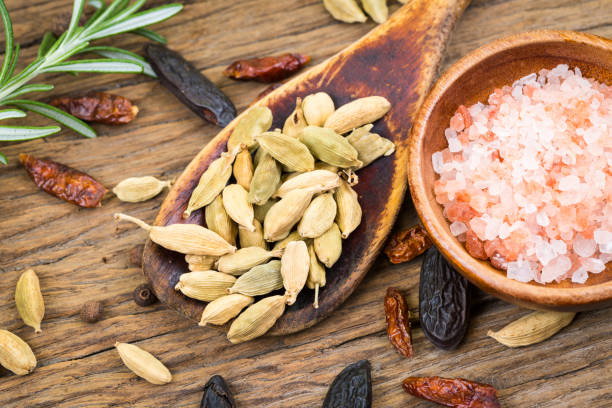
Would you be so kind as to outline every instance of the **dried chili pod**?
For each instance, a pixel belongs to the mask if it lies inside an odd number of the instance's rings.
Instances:
[[[129,123],[135,118],[139,110],[130,100],[122,96],[112,94],[103,92],[94,92],[83,96],[73,97],[62,97],[52,100],[50,104],[78,118],[86,121],[93,122],[116,125]]]
[[[200,408],[236,408],[236,404],[232,394],[225,380],[219,375],[213,375],[204,386],[204,394],[201,403]]]
[[[491,386],[463,379],[451,379],[436,377],[408,377],[403,382],[403,387],[406,392],[417,397],[432,401],[448,407],[463,408],[500,408],[501,406],[497,398],[497,390]]]
[[[419,299],[419,307],[420,325],[427,338],[436,346],[443,349],[453,349],[459,344],[465,335],[469,322],[469,284],[465,278],[458,273],[433,245],[426,253],[420,274]]]
[[[397,349],[399,353],[406,357],[413,357],[413,348],[411,342],[410,319],[410,315],[405,298],[397,288],[390,287],[387,290],[384,303],[387,327],[387,335],[392,345]]]
[[[385,253],[388,257],[390,262],[396,264],[410,261],[425,252],[432,244],[432,242],[426,230],[420,225],[418,225],[411,228],[394,233],[389,240],[384,250]]]
[[[268,83],[283,80],[305,65],[310,61],[310,56],[303,54],[295,54],[287,53],[277,56],[269,56],[235,61],[226,68],[223,72],[224,75],[231,78],[243,80],[251,80]]]
[[[323,408],[356,407],[363,408],[371,408],[372,402],[371,366],[368,360],[362,360],[348,366],[342,370],[332,383],[327,393],[323,404]]]
[[[101,206],[101,201],[107,190],[103,185],[88,175],[78,170],[50,160],[38,159],[23,153],[19,155],[20,161],[36,185],[48,193],[52,195],[82,207],[91,208]]]
[[[214,124],[224,127],[236,117],[236,109],[230,99],[195,67],[176,52],[157,44],[148,44],[145,49],[147,59],[163,85],[169,89],[173,94],[193,111],[206,120]]]

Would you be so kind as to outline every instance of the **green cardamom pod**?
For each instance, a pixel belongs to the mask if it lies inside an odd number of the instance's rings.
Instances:
[[[298,97],[296,100],[296,106],[293,112],[287,118],[282,129],[282,133],[288,136],[296,139],[300,139],[303,128],[307,126],[302,107],[302,99]]]
[[[232,151],[237,148],[242,144],[246,145],[248,149],[252,149],[256,144],[254,137],[268,130],[272,124],[273,116],[269,108],[260,106],[257,107],[253,107],[247,111],[237,124],[229,137],[227,145],[228,151]]]
[[[319,298],[319,288],[326,286],[326,272],[325,268],[321,265],[317,257],[315,251],[314,246],[311,242],[308,246],[308,250],[310,261],[310,267],[307,280],[305,285],[310,289],[315,290],[315,294],[314,301],[313,305],[316,310],[319,306],[318,300]]]
[[[205,217],[206,225],[208,229],[215,232],[223,238],[234,247],[236,244],[237,225],[236,224],[227,213],[223,205],[223,200],[221,195],[218,195],[210,204],[205,207]]]
[[[225,295],[228,288],[232,287],[236,280],[234,276],[215,271],[210,270],[208,271],[197,271],[180,274],[179,282],[175,285],[175,290],[181,291],[185,296],[202,301],[209,302]]]
[[[237,250],[235,253],[220,257],[216,268],[221,272],[233,275],[240,275],[254,267],[268,261],[272,258],[277,258],[281,256],[284,250],[278,250],[268,251],[260,247],[248,247]]]
[[[276,242],[272,250],[285,249],[288,243],[294,241],[302,241],[306,239],[302,237],[297,230],[294,230],[286,237]]]
[[[358,158],[362,163],[361,168],[368,165],[383,155],[388,156],[394,153],[395,149],[395,145],[392,141],[374,133],[369,133],[373,126],[372,124],[368,124],[361,127],[354,129],[346,138],[351,145],[358,151]]]
[[[354,190],[345,180],[341,179],[340,185],[336,190],[334,194],[337,205],[337,211],[336,222],[342,233],[342,238],[346,239],[359,225],[361,222],[362,214],[362,210],[358,200],[358,195]]]
[[[358,167],[362,164],[358,159],[358,152],[345,138],[331,129],[313,126],[307,126],[303,131],[301,140],[308,148],[314,156],[320,160],[332,165],[344,168],[349,167]]]
[[[255,231],[249,231],[242,227],[238,229],[239,240],[241,248],[250,247],[259,247],[267,250],[267,243],[263,236],[263,227],[261,223],[256,219],[253,222],[255,227]]]
[[[330,14],[337,20],[348,23],[356,23],[354,22],[364,23],[367,19],[366,15],[364,14],[355,0],[323,0],[323,4]]]
[[[336,216],[337,206],[334,197],[330,192],[316,196],[310,203],[298,225],[298,231],[301,236],[307,238],[315,238],[326,232],[333,224]]]
[[[45,307],[37,275],[32,269],[27,269],[20,277],[16,285],[15,300],[18,311],[25,324],[33,328],[37,334],[41,331],[41,324],[45,311]]]
[[[251,181],[253,176],[254,167],[251,154],[245,147],[236,157],[233,167],[233,174],[236,182],[248,191],[250,188]]]
[[[264,150],[279,162],[286,166],[291,171],[296,171],[300,172],[311,171],[314,169],[314,159],[307,146],[295,138],[288,136],[278,132],[266,132],[256,137],[256,140]]]
[[[263,335],[271,328],[284,312],[285,308],[285,296],[276,295],[265,298],[250,306],[233,321],[227,334],[228,340],[234,344],[250,340]]]
[[[292,229],[294,225],[298,223],[310,203],[313,195],[313,191],[308,189],[298,189],[289,192],[286,196],[270,208],[264,220],[264,238],[268,241],[277,241],[286,237]]]
[[[367,97],[361,98],[352,101],[340,107],[329,116],[326,121],[324,127],[332,129],[339,134],[343,134],[366,124],[374,122],[386,114],[389,110],[391,106],[390,102],[386,98],[379,96],[371,96]]]
[[[327,267],[330,268],[334,265],[341,255],[342,249],[342,240],[339,227],[335,222],[331,228],[322,235],[314,239],[313,243],[314,249],[318,259]]]
[[[249,296],[259,296],[267,294],[275,290],[283,288],[283,280],[280,272],[281,264],[281,260],[273,260],[265,264],[255,266],[238,278],[232,287],[227,290],[231,294],[238,293]]]
[[[265,153],[260,159],[254,172],[249,191],[248,198],[249,202],[258,205],[264,205],[276,190],[281,180],[281,168],[278,162],[270,155]]]
[[[323,126],[326,120],[335,110],[334,102],[328,94],[324,92],[319,92],[317,93],[308,95],[303,99],[302,106],[304,117],[308,125],[319,126]]]
[[[380,24],[386,21],[388,17],[388,13],[387,0],[361,0],[362,6],[365,11],[376,23]]]
[[[270,208],[278,201],[274,199],[269,199],[264,203],[266,204],[258,205],[254,205],[254,214],[255,218],[263,224],[265,217],[265,216]]]

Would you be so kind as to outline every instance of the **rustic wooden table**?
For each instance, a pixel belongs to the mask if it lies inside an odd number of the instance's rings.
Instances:
[[[409,375],[459,376],[492,384],[499,390],[503,407],[609,407],[612,403],[612,309],[580,313],[569,327],[541,344],[521,349],[508,349],[485,335],[488,329],[497,329],[527,312],[485,295],[475,309],[467,337],[458,349],[449,353],[432,347],[418,327],[413,332],[415,358],[403,359],[387,341],[381,300],[386,288],[392,284],[408,291],[411,306],[416,305],[420,259],[408,264],[391,266],[382,256],[357,290],[331,317],[307,331],[284,337],[266,337],[242,345],[231,346],[220,331],[201,328],[160,304],[143,309],[133,302],[131,291],[144,280],[140,269],[129,265],[129,250],[145,240],[144,232],[130,225],[117,226],[111,216],[119,210],[152,221],[163,197],[139,204],[126,204],[108,197],[101,208],[88,211],[60,201],[38,190],[18,164],[17,155],[24,152],[57,160],[92,174],[109,187],[128,176],[149,175],[171,178],[177,176],[196,153],[219,129],[202,121],[153,80],[143,76],[113,75],[52,75],[56,95],[77,91],[106,90],[132,98],[141,109],[138,119],[125,127],[95,126],[101,137],[90,141],[65,130],[58,136],[19,144],[1,144],[11,163],[0,170],[0,327],[15,332],[31,345],[39,361],[33,374],[21,378],[0,370],[0,407],[198,407],[204,383],[214,374],[222,374],[229,382],[240,407],[319,407],[331,381],[346,364],[365,358],[372,362],[374,407],[428,407],[433,405],[403,393],[400,380]],[[185,0],[184,12],[155,28],[168,37],[170,47],[178,50],[223,89],[241,111],[266,85],[230,81],[220,74],[229,62],[245,56],[298,51],[310,54],[316,64],[365,34],[374,24],[350,25],[332,20],[318,0],[260,1]],[[474,0],[456,27],[441,69],[476,47],[504,35],[537,28],[574,29],[612,37],[612,0]],[[33,58],[42,35],[55,14],[70,11],[70,0],[25,1],[8,0],[16,37],[22,46],[22,63]],[[14,287],[21,271],[32,266],[40,277],[47,310],[40,335],[22,324],[14,304]],[[173,371],[173,383],[156,387],[136,377],[123,366],[113,346],[116,341],[136,343],[159,357]],[[104,320],[91,325],[83,323],[77,315],[82,302],[93,299],[105,302]],[[127,34],[116,40],[118,45],[139,53],[144,40]],[[408,197],[398,225],[407,227],[417,221]],[[38,125],[47,121],[32,119]]]

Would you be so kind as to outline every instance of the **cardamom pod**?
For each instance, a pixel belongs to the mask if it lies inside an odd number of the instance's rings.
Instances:
[[[281,240],[276,242],[273,248],[273,250],[281,249],[285,249],[288,243],[294,241],[303,241],[304,239],[298,232],[297,230],[294,230],[286,237]]]
[[[304,117],[308,125],[317,126],[323,126],[326,120],[335,110],[334,102],[328,94],[324,92],[319,92],[317,93],[308,95],[303,99],[302,106]]]
[[[310,260],[310,264],[308,276],[306,283],[306,286],[310,289],[315,290],[315,293],[313,305],[315,309],[318,309],[319,305],[318,301],[319,297],[319,289],[325,286],[326,282],[326,271],[324,267],[320,264],[317,258],[314,247],[311,242],[308,246],[308,251]]]
[[[269,330],[284,312],[285,308],[285,297],[277,295],[264,298],[258,302],[250,306],[233,321],[227,334],[228,340],[234,344],[247,341],[263,335]]]
[[[283,288],[283,280],[280,272],[281,264],[281,260],[273,260],[265,264],[259,265],[252,268],[247,272],[239,277],[234,284],[228,291],[230,293],[240,293],[249,296],[258,296],[267,294],[275,290]]]
[[[9,331],[0,329],[0,365],[17,375],[23,376],[28,374],[33,371],[37,364],[36,359],[29,345],[19,337]]]
[[[300,139],[303,128],[307,126],[302,107],[302,99],[298,97],[296,100],[296,106],[293,112],[289,115],[285,121],[282,131],[282,133],[288,136],[296,139]]]
[[[358,158],[362,163],[361,169],[362,168],[368,165],[383,155],[388,156],[395,152],[395,144],[390,140],[370,132],[373,126],[372,124],[368,124],[361,127],[354,129],[346,138],[349,143],[358,151]]]
[[[308,148],[314,156],[320,160],[333,165],[344,168],[349,167],[359,167],[363,164],[358,159],[358,152],[345,138],[331,129],[313,126],[307,126],[303,131],[301,140]]]
[[[248,195],[249,202],[258,205],[263,205],[267,203],[269,199],[276,190],[281,180],[281,166],[271,155],[264,153],[260,159],[258,164],[255,169]]]
[[[338,187],[340,183],[340,178],[337,173],[326,170],[313,170],[313,171],[302,173],[291,173],[295,175],[285,180],[274,194],[275,197],[284,197],[290,191],[298,189],[311,189],[315,194],[329,190]]]
[[[286,291],[285,296],[287,297],[286,302],[289,305],[293,305],[295,302],[299,293],[303,288],[307,279],[310,266],[310,259],[306,243],[302,241],[291,241],[287,246],[281,258],[281,273],[283,280],[283,285]]]
[[[254,210],[251,203],[248,200],[248,192],[241,186],[237,184],[230,184],[224,188],[222,193],[223,201],[223,205],[228,215],[240,226],[250,231],[255,231],[255,226],[253,225],[254,215]]]
[[[218,258],[213,256],[185,254],[185,260],[188,264],[189,271],[202,271],[211,269]]]
[[[321,161],[317,161],[316,163],[315,161],[315,170],[326,170],[337,174],[339,170],[339,168],[337,167]]]
[[[254,299],[253,297],[237,293],[219,297],[206,305],[202,314],[199,326],[206,326],[206,324],[222,325],[239,314],[245,307],[253,303]]]
[[[204,172],[192,193],[186,209],[183,214],[183,217],[186,218],[190,216],[192,212],[207,205],[215,199],[223,190],[232,174],[232,165],[237,154],[240,150],[240,147],[236,147],[231,153],[227,152],[222,153],[220,157],[213,161]]]
[[[323,0],[323,3],[328,12],[337,20],[349,23],[356,23],[354,22],[364,23],[367,19],[367,18],[355,0]]]
[[[256,168],[261,160],[262,157],[267,154],[264,149],[263,149],[259,147],[256,150],[254,156],[253,154],[253,159],[254,167]]]
[[[279,162],[288,167],[292,171],[305,172],[314,170],[314,159],[307,146],[295,138],[276,132],[266,132],[256,137],[257,141],[264,150]]]
[[[249,191],[252,178],[253,178],[254,167],[252,157],[248,149],[243,149],[236,157],[233,167],[233,175],[236,180],[237,184],[241,185],[245,190]]]
[[[34,329],[36,333],[41,333],[41,323],[44,316],[45,310],[44,302],[40,288],[39,280],[36,274],[31,268],[22,273],[16,285],[15,300],[18,311],[24,323]]]
[[[148,200],[156,196],[166,187],[170,187],[172,183],[169,181],[161,181],[154,177],[150,176],[144,176],[142,177],[132,177],[124,179],[114,187],[112,191],[121,201],[128,202],[140,202]]]
[[[249,231],[241,227],[239,228],[238,232],[240,245],[242,248],[249,247],[259,247],[267,250],[267,243],[264,239],[263,234],[263,228],[261,223],[256,219],[254,219],[253,223],[255,227],[255,231]]]
[[[268,241],[277,241],[286,237],[294,226],[301,218],[309,204],[313,195],[313,191],[309,189],[297,189],[289,192],[278,202],[270,208],[266,215],[264,222],[264,238]]]
[[[496,332],[489,330],[487,335],[493,338],[499,342],[509,347],[520,347],[538,343],[552,336],[564,327],[570,324],[576,314],[572,312],[536,311],[524,316],[513,322]]]
[[[320,236],[314,239],[313,243],[316,254],[318,258],[326,267],[331,268],[340,257],[342,250],[342,241],[340,231],[337,224],[335,222],[330,229]]]
[[[236,125],[228,140],[227,147],[228,151],[232,151],[242,144],[246,145],[247,149],[252,149],[256,144],[254,137],[268,130],[272,124],[273,116],[269,108],[261,106],[257,106],[248,110]]]
[[[376,23],[380,24],[386,21],[388,17],[388,13],[387,0],[361,0],[362,6],[365,11]]]
[[[270,208],[278,201],[274,199],[268,199],[265,204],[259,205],[254,205],[254,211],[255,219],[256,219],[262,223],[264,222],[265,218],[265,216]]]
[[[360,98],[352,101],[340,107],[329,116],[326,121],[324,127],[332,129],[339,134],[343,134],[354,129],[366,124],[374,122],[386,114],[389,110],[391,106],[390,102],[382,96],[370,96],[368,97]]]
[[[171,382],[172,376],[170,372],[165,365],[150,353],[137,346],[132,344],[116,342],[115,346],[121,359],[127,368],[128,368],[138,376],[153,384],[162,385]]]
[[[313,200],[305,211],[303,216],[298,225],[298,232],[302,237],[311,238],[315,238],[326,232],[333,224],[336,216],[337,206],[334,198],[331,193],[327,193],[316,196]]]
[[[253,267],[266,262],[270,259],[275,257],[277,258],[281,256],[283,252],[282,250],[267,251],[267,250],[260,247],[246,247],[238,250],[232,254],[225,255],[219,258],[217,265],[217,269],[221,272],[234,275],[239,275],[247,271]]]
[[[177,252],[185,254],[219,256],[236,251],[236,247],[230,244],[215,232],[196,224],[173,224],[165,226],[152,226],[134,217],[117,212],[114,216],[116,220],[125,220],[133,223],[148,231],[150,239],[157,244],[167,249]]]
[[[361,221],[362,213],[361,207],[359,203],[357,194],[347,182],[341,179],[340,185],[336,190],[334,194],[337,205],[337,212],[336,221],[342,233],[342,238],[346,239],[359,225]]]
[[[205,207],[205,219],[207,228],[216,233],[232,245],[236,246],[237,225],[227,213],[223,204],[223,199],[221,195],[218,195],[212,202]]]
[[[206,302],[210,302],[226,294],[226,290],[232,286],[236,280],[234,276],[211,270],[206,271],[197,271],[184,273],[180,276],[179,281],[175,286],[175,290],[180,290],[185,296]]]

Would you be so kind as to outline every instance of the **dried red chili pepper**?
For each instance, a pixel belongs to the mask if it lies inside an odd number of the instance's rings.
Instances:
[[[387,334],[390,341],[395,348],[405,357],[413,357],[413,348],[411,342],[410,320],[410,315],[405,298],[397,288],[390,287],[387,290],[384,303],[387,327]]]
[[[254,100],[250,103],[249,107],[254,105],[255,103],[263,98],[276,89],[283,85],[283,83],[274,83],[266,88],[256,96]]]
[[[125,124],[131,122],[136,116],[138,112],[138,108],[134,105],[127,98],[117,95],[101,92],[96,92],[78,97],[65,97],[57,98],[51,101],[51,105],[63,110],[82,120],[107,124]]]
[[[48,193],[64,200],[83,207],[90,208],[99,206],[102,199],[107,190],[103,185],[88,175],[75,169],[53,161],[35,158],[26,154],[20,154],[19,159],[34,182],[38,186]]]
[[[286,78],[306,64],[310,61],[310,56],[303,54],[293,54],[288,53],[278,56],[269,56],[235,61],[223,71],[224,75],[231,78],[243,80],[253,80],[266,83],[278,81]]]
[[[396,264],[410,261],[425,252],[432,244],[427,232],[422,226],[418,225],[417,226],[404,230],[396,232],[389,240],[384,251],[391,262]]]
[[[478,383],[463,379],[449,379],[437,377],[408,377],[403,382],[403,387],[406,392],[417,397],[432,401],[445,406],[459,408],[500,408],[501,406],[497,398],[497,391],[490,385]]]

